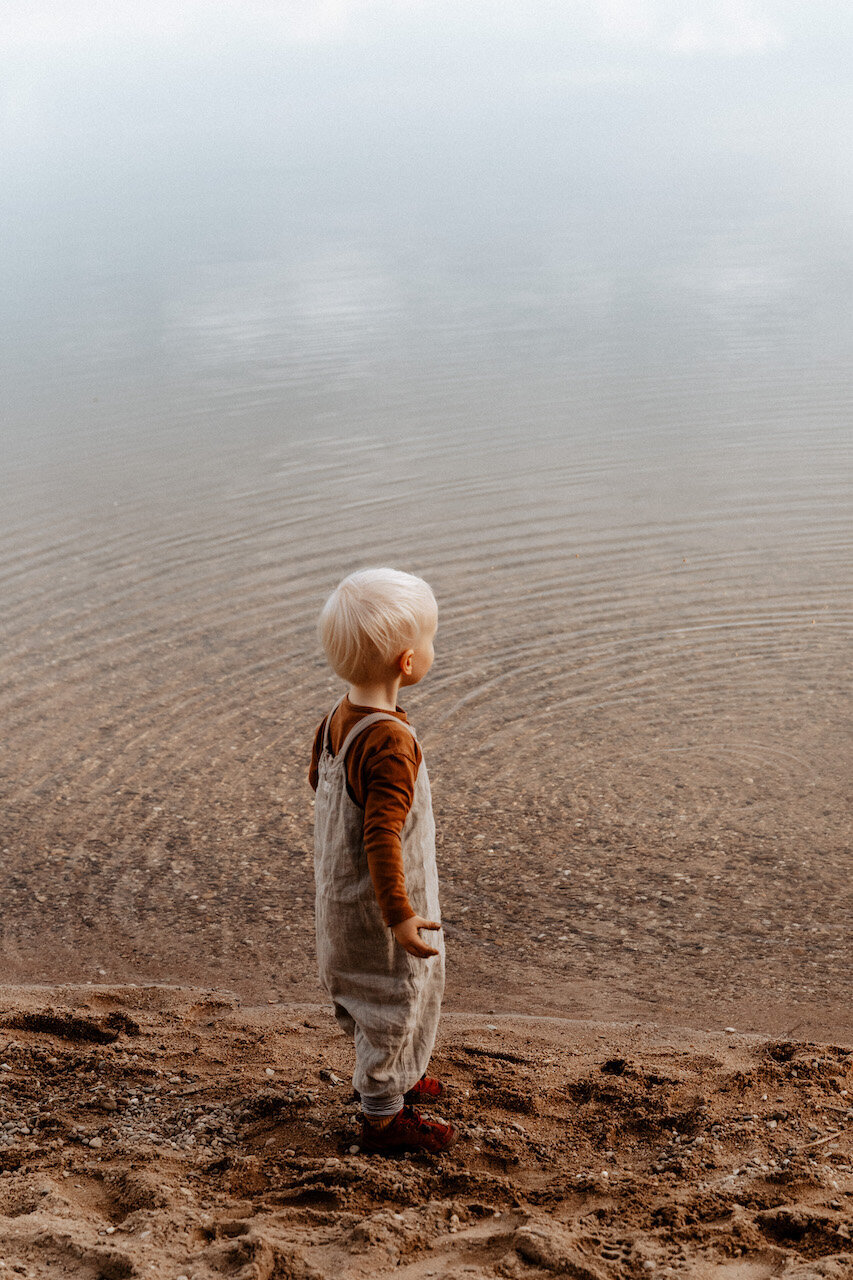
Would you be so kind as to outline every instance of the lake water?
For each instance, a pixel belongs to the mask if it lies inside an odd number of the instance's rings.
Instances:
[[[642,6],[521,10],[511,22],[489,5],[459,16],[443,6],[320,9],[316,24],[259,7],[123,11],[81,30],[21,21],[10,47],[1,216],[4,453],[0,548],[6,835],[4,948],[13,977],[217,980],[264,999],[312,991],[310,809],[304,774],[313,726],[336,695],[313,632],[323,598],[346,571],[387,562],[428,577],[441,605],[436,668],[406,704],[421,733],[439,799],[447,933],[458,960],[449,997],[461,1008],[487,1003],[624,1014],[849,1032],[849,964],[851,206],[849,17],[830,5],[802,15],[772,4],[762,17],[707,3],[689,17]]]

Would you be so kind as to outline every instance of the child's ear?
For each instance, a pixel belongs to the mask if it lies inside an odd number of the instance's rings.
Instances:
[[[410,675],[412,672],[412,667],[414,654],[414,650],[410,648],[405,651],[400,655],[399,664],[401,672],[405,675]]]

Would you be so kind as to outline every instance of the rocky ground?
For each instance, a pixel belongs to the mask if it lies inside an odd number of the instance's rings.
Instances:
[[[350,1088],[351,1047],[321,1005],[244,1006],[228,992],[161,986],[85,986],[0,988],[0,1275],[105,1280],[152,1276],[164,1280],[338,1280],[381,1276],[525,1280],[684,1276],[750,1279],[853,1276],[853,1047],[725,1032],[710,1034],[644,1025],[447,1013],[432,1066],[447,1085],[438,1113],[459,1127],[459,1143],[442,1157],[366,1158],[358,1148],[357,1113]]]

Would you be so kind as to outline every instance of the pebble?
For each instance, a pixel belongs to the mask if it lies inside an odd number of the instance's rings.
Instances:
[[[735,1034],[736,1032],[736,1028],[732,1027],[728,1027],[724,1028],[725,1033]]]
[[[360,1146],[354,1144],[349,1147],[349,1153],[353,1155],[358,1154],[360,1150]]]
[[[275,1077],[275,1070],[268,1066],[265,1070],[265,1075],[268,1077]]]
[[[90,1148],[101,1148],[103,1144],[101,1138],[96,1136],[97,1137],[92,1137],[89,1141]]]

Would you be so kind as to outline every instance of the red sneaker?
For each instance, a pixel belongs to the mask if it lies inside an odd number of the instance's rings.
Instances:
[[[427,1104],[436,1100],[443,1093],[443,1087],[440,1081],[425,1074],[404,1096],[404,1102],[411,1105],[419,1103]]]
[[[443,1092],[443,1087],[440,1081],[425,1074],[404,1096],[404,1102],[409,1105],[419,1104],[427,1104],[436,1100]],[[356,1101],[361,1101],[361,1095],[358,1090],[353,1089],[353,1096]]]
[[[452,1145],[458,1135],[452,1126],[437,1121],[425,1120],[412,1106],[404,1106],[384,1128],[380,1129],[370,1124],[367,1118],[363,1117],[360,1145],[365,1152],[390,1153],[405,1149],[435,1153],[443,1151]]]

